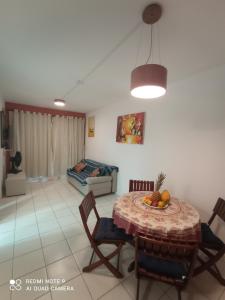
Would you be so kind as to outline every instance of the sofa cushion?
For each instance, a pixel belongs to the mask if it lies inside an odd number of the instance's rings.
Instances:
[[[97,168],[93,170],[89,175],[91,177],[95,177],[100,175],[100,171],[99,168]]]
[[[110,176],[104,176],[94,177],[90,177],[88,172],[86,171],[86,167],[85,170],[84,170],[79,173],[76,172],[72,169],[68,169],[67,171],[67,175],[70,176],[74,178],[83,185],[89,184],[93,184],[100,183],[108,182],[112,181],[112,177]]]
[[[99,177],[88,177],[87,176],[86,181],[88,184],[92,184],[101,183],[108,182],[112,181],[112,177],[110,176],[101,176]]]
[[[105,182],[108,182],[112,180],[112,178],[110,175],[114,170],[118,171],[117,167],[104,164],[91,160],[87,159],[83,159],[82,162],[86,164],[86,166],[80,173],[76,172],[73,168],[67,169],[67,175],[72,177],[77,180],[77,181],[83,185],[90,184]],[[100,173],[98,177],[91,177],[90,179],[90,175],[97,167],[100,171]]]
[[[89,173],[86,170],[86,168],[82,171],[79,173],[75,172],[73,168],[67,170],[67,175],[72,177],[77,180],[77,181],[83,185],[86,185],[87,184],[86,179],[87,178],[89,177]]]
[[[83,160],[86,164],[87,165],[85,169],[90,172],[91,172],[97,168],[99,168],[100,172],[100,176],[106,176],[111,174],[113,170],[116,170],[118,173],[118,167],[94,161],[94,160],[89,159],[85,159]]]
[[[86,165],[86,163],[85,163],[81,161],[80,163],[79,161],[79,163],[75,165],[73,169],[78,173],[79,173],[83,170],[85,169]]]

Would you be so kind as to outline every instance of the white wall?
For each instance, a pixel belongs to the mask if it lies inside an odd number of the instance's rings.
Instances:
[[[188,79],[169,86],[167,95],[159,100],[150,101],[136,100],[130,97],[98,110],[89,114],[95,116],[95,138],[86,138],[86,157],[119,166],[118,195],[127,192],[129,179],[155,179],[160,171],[166,172],[167,177],[164,187],[169,189],[172,194],[195,205],[204,216],[210,212],[218,196],[225,197],[225,66],[193,76]],[[115,139],[116,135],[117,116],[136,112],[145,112],[145,132],[143,145],[131,145],[116,143]]]

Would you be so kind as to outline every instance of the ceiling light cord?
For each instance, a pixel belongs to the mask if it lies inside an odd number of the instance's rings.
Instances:
[[[143,22],[138,22],[120,41],[101,59],[97,62],[91,70],[79,80],[75,83],[75,85],[66,92],[62,98],[63,99],[64,99],[70,95],[76,88],[81,85],[94,73],[113,55],[121,45],[122,45],[135,33],[142,23]]]
[[[151,25],[150,32],[150,43],[148,52],[148,56],[145,64],[139,66],[132,70],[131,74],[131,78],[130,91],[132,96],[136,98],[145,99],[152,99],[160,97],[166,94],[167,86],[167,68],[166,68],[160,64],[153,63],[153,57],[155,61],[155,57],[153,55],[155,50],[153,47],[153,41],[155,36],[153,36],[153,29],[152,24],[155,24],[160,18],[162,14],[162,7],[156,3],[152,3],[147,6],[144,10],[142,14],[142,19],[145,24]],[[147,36],[147,45],[149,42],[149,33]],[[161,61],[161,59],[159,53],[159,57]]]
[[[160,31],[159,33],[160,29],[158,23],[156,25],[157,39],[158,46],[158,50],[159,64],[162,64],[161,57],[160,42]]]
[[[153,25],[150,25],[150,45],[149,50],[150,48],[149,53],[149,55],[147,59],[145,64],[148,64],[149,61],[152,57],[152,41],[153,29]]]
[[[143,39],[144,33],[144,26],[141,26],[139,37],[137,45],[136,59],[135,60],[134,68],[137,67],[139,58],[140,56],[141,47],[142,43],[141,43]]]

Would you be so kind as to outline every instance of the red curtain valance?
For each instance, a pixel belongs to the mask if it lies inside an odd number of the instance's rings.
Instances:
[[[55,109],[48,108],[30,105],[21,104],[12,102],[5,102],[5,110],[8,111],[12,111],[16,109],[19,110],[27,111],[32,112],[47,114],[65,116],[70,116],[74,117],[85,118],[85,113],[75,112],[71,111],[67,111]]]

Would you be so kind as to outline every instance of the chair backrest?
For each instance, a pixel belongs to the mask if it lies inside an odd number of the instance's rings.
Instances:
[[[81,203],[79,207],[79,209],[82,221],[86,232],[90,240],[91,238],[92,240],[92,234],[94,233],[91,233],[87,223],[88,219],[89,216],[92,210],[94,211],[97,221],[96,224],[100,218],[96,208],[96,202],[92,191],[90,191],[84,198]],[[94,229],[95,231],[95,228]]]
[[[198,241],[182,241],[173,239],[163,238],[157,238],[151,235],[146,235],[142,233],[137,233],[135,240],[135,252],[136,272],[138,272],[138,266],[137,262],[139,253],[141,252],[148,256],[156,258],[163,260],[177,262],[181,262],[185,264],[187,268],[187,273],[186,280],[188,280],[192,273],[194,264],[196,257],[198,249]]]
[[[154,191],[154,181],[150,181],[136,180],[130,180],[129,183],[129,192],[136,191]]]
[[[221,198],[218,198],[218,199],[215,206],[213,210],[213,213],[211,217],[208,222],[209,226],[212,223],[216,215],[218,215],[225,223],[225,200]]]

